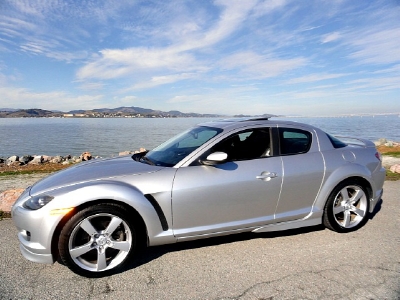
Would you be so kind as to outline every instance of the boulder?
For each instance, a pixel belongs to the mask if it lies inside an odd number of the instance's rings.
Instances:
[[[390,171],[394,173],[400,173],[400,164],[394,164],[396,165],[392,165],[390,168]]]
[[[19,161],[14,161],[12,162],[7,164],[8,167],[17,167],[22,165],[24,164]]]
[[[90,152],[83,152],[80,157],[81,160],[83,161],[87,161],[92,159],[92,156]]]
[[[53,157],[50,161],[52,163],[61,163],[63,161],[63,157],[61,156],[57,156]]]
[[[14,162],[18,162],[19,160],[19,156],[14,155],[14,156],[9,157],[6,161],[6,164],[9,165],[13,164]]]
[[[31,164],[42,164],[43,162],[43,156],[39,155],[35,155],[37,156],[34,156],[32,160],[28,163]]]
[[[49,162],[54,158],[52,156],[44,155],[43,154],[43,158],[42,162],[45,163]]]
[[[119,152],[119,156],[124,156],[132,154],[132,152],[130,151],[122,151],[124,152]]]
[[[141,149],[137,150],[134,152],[135,154],[138,153],[146,152],[147,150],[144,148],[139,148]]]
[[[31,155],[25,155],[23,156],[18,160],[23,164],[27,164],[34,159],[33,158]]]
[[[12,190],[8,190],[1,193],[0,194],[0,210],[4,211],[5,212],[9,212],[11,211],[11,207],[22,193],[24,192],[24,189],[14,189]]]

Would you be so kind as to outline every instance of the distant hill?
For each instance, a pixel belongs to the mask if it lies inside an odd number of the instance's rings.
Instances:
[[[12,118],[31,117],[55,117],[60,116],[63,114],[61,113],[56,113],[51,111],[39,109],[25,109],[21,110],[17,110],[1,111],[0,109],[0,118]]]
[[[60,117],[64,116],[73,117],[219,117],[222,115],[212,114],[186,113],[178,111],[171,111],[167,112],[145,108],[132,106],[130,107],[103,108],[88,110],[72,110],[67,112],[55,111],[51,111],[40,109],[16,109],[8,108],[0,109],[0,118],[9,118],[32,117]]]
[[[0,108],[0,112],[11,112],[20,110],[21,109],[6,108]]]

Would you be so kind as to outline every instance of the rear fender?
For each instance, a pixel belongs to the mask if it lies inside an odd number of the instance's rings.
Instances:
[[[337,169],[333,172],[329,174],[327,173],[321,189],[313,205],[313,213],[320,212],[321,216],[325,206],[325,204],[333,189],[341,182],[347,179],[352,178],[356,179],[361,180],[367,189],[369,193],[369,199],[371,199],[375,193],[375,188],[372,183],[370,171],[364,166],[352,163],[349,163]]]

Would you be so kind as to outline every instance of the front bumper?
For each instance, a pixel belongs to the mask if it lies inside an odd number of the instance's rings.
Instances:
[[[48,209],[44,208],[37,210],[29,210],[22,207],[23,201],[17,201],[17,202],[12,209],[12,219],[18,231],[18,237],[20,244],[20,251],[25,258],[31,261],[39,263],[51,264],[55,262],[55,256],[52,252],[52,239],[54,232],[62,217],[63,216],[51,216]]]
[[[21,243],[20,246],[20,250],[22,255],[27,259],[33,262],[40,263],[49,264],[53,264],[55,261],[52,254],[41,254],[30,251],[29,249],[25,247],[25,245]]]

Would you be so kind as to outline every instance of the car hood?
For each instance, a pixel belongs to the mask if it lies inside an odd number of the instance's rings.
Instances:
[[[33,185],[30,191],[30,195],[34,195],[42,193],[46,191],[53,190],[62,187],[90,181],[113,178],[113,177],[131,175],[138,175],[144,173],[156,172],[164,167],[154,166],[135,161],[129,156],[113,158],[96,160],[80,163],[79,164],[53,174],[45,178]]]

